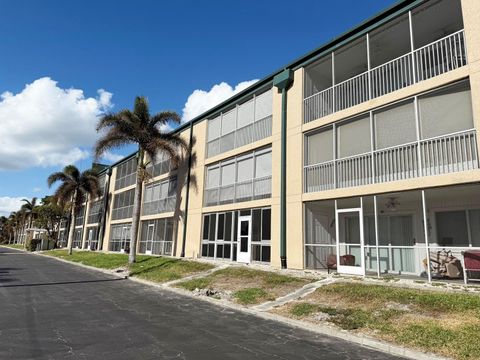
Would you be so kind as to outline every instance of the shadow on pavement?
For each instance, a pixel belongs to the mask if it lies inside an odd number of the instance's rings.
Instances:
[[[127,280],[123,278],[119,278],[117,279],[112,279],[92,280],[70,281],[57,282],[37,283],[14,284],[6,285],[0,285],[0,287],[4,288],[9,287],[26,287],[47,286],[56,285],[77,284],[94,283],[105,282],[120,281]],[[11,281],[13,280],[9,280],[7,281]]]

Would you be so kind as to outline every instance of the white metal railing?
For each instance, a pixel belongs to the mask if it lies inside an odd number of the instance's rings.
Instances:
[[[246,126],[239,128],[234,131],[207,142],[207,157],[211,157],[219,154],[251,143],[271,136],[272,130],[272,117],[271,115],[264,118],[257,120]]]
[[[353,77],[334,86],[334,97],[335,95],[334,105],[335,111],[339,111],[359,104],[368,100],[369,98],[369,90],[368,71]]]
[[[176,196],[171,196],[169,197],[153,201],[143,203],[142,212],[143,215],[150,215],[174,211],[176,202]]]
[[[467,64],[467,53],[465,43],[464,29],[459,31],[418,49],[414,51],[414,55],[416,67],[416,77],[417,81],[425,80],[456,69]]]
[[[224,186],[205,189],[204,194],[204,200],[205,206],[219,205],[223,204],[246,201],[261,199],[271,197],[271,176],[265,176],[267,177],[258,178]]]
[[[479,159],[476,130],[471,129],[437,137],[377,150],[368,153],[311,165],[304,166],[305,192],[314,192],[340,188],[349,187],[407,179],[411,178],[477,169],[479,168]]]
[[[411,85],[414,83],[413,75],[412,60],[411,54],[406,54],[372,69],[371,72],[371,89],[372,99],[395,91]]]
[[[475,129],[456,133],[450,135],[437,137],[420,141],[420,152],[422,167],[423,175],[432,175],[469,170],[478,168],[478,152],[476,134]]]
[[[371,183],[372,175],[372,164],[371,166],[372,156],[370,152],[366,154],[363,154],[340,159],[336,161],[337,182],[339,188],[365,185]]]
[[[418,143],[416,142],[405,144],[374,151],[374,160],[375,182],[385,182],[406,179],[418,176]]]
[[[309,122],[380,96],[390,93],[411,85],[417,82],[425,80],[459,68],[467,64],[467,51],[466,51],[464,30],[461,30],[429,44],[351,78],[315,94],[309,96],[304,99],[304,124]]]

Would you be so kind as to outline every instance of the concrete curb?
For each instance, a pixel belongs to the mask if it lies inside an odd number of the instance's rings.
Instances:
[[[315,324],[292,319],[253,308],[249,308],[224,300],[219,300],[199,295],[195,295],[188,291],[180,288],[171,287],[167,285],[188,278],[184,278],[167,283],[156,283],[146,280],[138,278],[125,276],[109,270],[97,268],[90,266],[39,253],[34,254],[54,259],[62,262],[75,265],[83,268],[126,279],[136,283],[168,291],[180,295],[206,302],[232,310],[238,311],[268,320],[275,321],[304,330],[312,332],[321,335],[325,335],[348,341],[365,347],[389,354],[415,360],[449,360],[449,358],[442,357],[435,354],[422,352],[410,349],[379,340],[363,335],[351,333],[345,330],[341,330],[333,326],[320,324]],[[221,266],[207,271],[209,273],[220,270]],[[320,280],[325,281],[326,279]]]

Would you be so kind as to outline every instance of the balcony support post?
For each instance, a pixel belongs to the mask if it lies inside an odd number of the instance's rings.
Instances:
[[[293,71],[290,69],[286,69],[274,77],[273,84],[281,92],[282,96],[281,127],[281,176],[280,181],[281,185],[280,196],[280,254],[281,266],[283,269],[287,268],[286,243],[286,185],[286,163],[287,141],[287,91],[293,81]]]

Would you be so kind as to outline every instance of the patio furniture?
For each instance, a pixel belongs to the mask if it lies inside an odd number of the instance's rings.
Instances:
[[[461,262],[457,257],[453,256],[452,251],[443,250],[430,253],[430,268],[432,276],[438,278],[442,278],[457,279],[461,278],[463,269]],[[426,272],[427,270],[427,259],[424,259],[423,262]]]
[[[465,284],[467,284],[472,272],[476,272],[480,273],[480,251],[470,250],[466,251],[462,251],[463,260],[464,266],[463,265],[464,273],[464,280]]]
[[[347,254],[348,255],[344,255],[340,256],[340,265],[349,266],[355,266],[355,257],[356,256]],[[333,254],[330,254],[327,259],[327,272],[330,273],[330,270],[337,270],[337,255]]]

